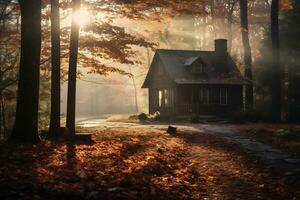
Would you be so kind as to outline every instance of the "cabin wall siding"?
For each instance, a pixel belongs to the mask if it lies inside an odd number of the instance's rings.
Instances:
[[[149,113],[152,114],[158,111],[160,112],[162,116],[170,116],[175,114],[176,96],[176,85],[169,77],[165,70],[163,65],[159,62],[156,62],[152,64],[154,67],[151,73],[152,73],[151,78],[149,81]],[[160,107],[155,105],[154,102],[154,96],[156,91],[159,90],[166,90],[164,89],[171,90],[172,90],[173,94],[173,106],[171,107]]]
[[[177,106],[178,114],[189,114],[187,113],[194,114],[228,114],[236,112],[242,111],[243,107],[243,93],[242,86],[236,85],[179,85],[177,90],[178,92],[177,99],[178,103]],[[200,96],[199,92],[201,87],[208,88],[209,92],[209,100],[208,104],[203,104],[200,100]],[[220,105],[220,88],[227,89],[227,105]]]
[[[181,85],[169,84],[159,85],[153,84],[149,89],[149,111],[151,115],[158,110],[162,116],[174,116],[190,114],[197,114],[201,115],[210,114],[216,115],[225,114],[231,114],[237,112],[243,111],[243,90],[242,86],[238,85],[232,85],[228,86],[224,85]],[[161,89],[173,89],[173,107],[161,107],[155,106],[153,101],[155,91]],[[209,100],[208,104],[202,104],[200,100],[200,96],[199,92],[201,87],[208,88],[209,92]],[[227,105],[220,105],[220,88],[227,88]]]

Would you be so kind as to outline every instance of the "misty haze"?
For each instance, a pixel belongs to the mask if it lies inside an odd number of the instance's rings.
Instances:
[[[243,199],[247,200],[268,199],[296,200],[300,198],[300,30],[300,2],[295,0],[103,0],[0,0],[0,200],[26,199],[121,200],[210,200]]]

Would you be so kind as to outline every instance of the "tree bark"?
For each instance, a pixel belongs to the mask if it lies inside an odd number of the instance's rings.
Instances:
[[[228,36],[228,53],[231,54],[232,44],[233,37],[232,24],[233,12],[231,12],[227,15],[229,15],[228,18],[228,25],[227,30],[228,28],[228,34],[227,32]]]
[[[6,138],[7,131],[6,120],[6,109],[5,100],[2,94],[1,95],[1,114],[2,118],[1,116],[2,121],[3,133],[4,138]]]
[[[49,137],[55,137],[59,136],[60,126],[60,23],[59,4],[59,0],[51,0],[51,45],[52,43],[51,52],[52,65],[51,86],[51,113],[50,120]]]
[[[210,10],[211,14],[210,12],[211,16],[211,22],[213,29],[214,39],[217,39],[216,22],[215,24],[215,3],[214,1],[216,0],[210,0],[210,6],[211,12]]]
[[[241,26],[242,40],[243,42],[244,56],[245,74],[244,74],[246,78],[252,81],[253,77],[252,76],[252,56],[250,44],[249,40],[249,36],[248,17],[248,1],[246,0],[240,0],[240,8]],[[253,87],[252,85],[250,86],[246,86],[246,110],[252,110],[253,106]]]
[[[4,133],[2,131],[2,126],[3,128],[2,121],[2,112],[3,114],[2,110],[2,106],[1,105],[0,108],[0,140],[4,139]],[[0,101],[2,102],[2,94],[0,91]],[[2,103],[0,104],[2,105]]]
[[[16,117],[12,133],[8,141],[26,143],[36,143],[41,141],[38,135],[38,116],[39,94],[40,57],[41,49],[41,0],[19,0],[21,12],[21,52],[18,87],[17,97]]]
[[[272,64],[273,68],[272,73],[271,96],[272,120],[275,121],[280,121],[281,119],[281,71],[280,67],[279,36],[279,24],[278,20],[279,4],[279,0],[272,0],[271,9],[271,30],[272,52]]]
[[[228,51],[230,55],[232,47],[233,33],[233,14],[235,6],[237,2],[237,0],[231,0],[233,1],[229,1],[228,4],[229,10],[227,12],[227,24],[228,22],[227,26],[228,32],[227,34],[228,36]]]
[[[68,129],[70,137],[73,137],[75,134],[75,128],[76,98],[76,82],[77,66],[78,48],[79,30],[79,26],[73,19],[72,23],[71,34],[70,46],[69,63],[68,82],[68,86],[67,107],[67,120],[66,125]],[[80,0],[73,0],[73,14],[80,9]]]
[[[137,114],[139,112],[138,105],[137,89],[134,75],[132,74],[132,70],[130,65],[127,67],[129,68],[129,72],[131,75],[131,77],[134,89],[135,99],[135,110]]]

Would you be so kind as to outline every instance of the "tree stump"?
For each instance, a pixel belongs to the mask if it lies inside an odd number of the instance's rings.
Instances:
[[[167,130],[167,133],[172,134],[176,134],[177,130],[177,128],[172,126],[169,126]]]

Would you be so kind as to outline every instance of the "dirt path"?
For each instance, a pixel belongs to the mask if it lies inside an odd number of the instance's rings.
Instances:
[[[271,175],[270,171],[262,167],[254,160],[250,160],[239,146],[226,140],[221,137],[218,137],[204,133],[194,133],[188,134],[184,132],[178,135],[186,142],[187,142],[189,155],[193,161],[194,159],[197,172],[202,176],[209,194],[210,194],[209,199],[282,199],[289,198],[284,194],[285,189],[282,189],[286,186],[282,182],[282,178]]]
[[[224,125],[215,123],[199,124],[186,124],[173,124],[179,131],[201,133],[206,133],[223,137],[230,141],[240,145],[244,150],[256,158],[257,158],[267,167],[279,173],[291,176],[300,176],[300,159],[288,153],[257,141],[243,136],[241,136],[235,133],[236,129],[235,129],[234,125]],[[157,129],[166,130],[168,125],[164,124],[140,124],[136,123],[114,122],[108,122],[103,119],[96,119],[92,120],[84,120],[79,122],[79,126],[84,127],[92,127],[104,130],[112,128],[140,128]],[[201,140],[201,135],[199,135],[199,140]]]
[[[300,176],[300,158],[296,156],[278,149],[274,148],[271,146],[258,141],[253,139],[248,138],[237,133],[237,130],[234,125],[210,124],[203,125],[191,125],[194,127],[207,133],[224,137],[225,138],[230,141],[240,145],[247,153],[258,159],[267,167],[278,173],[290,176]]]

